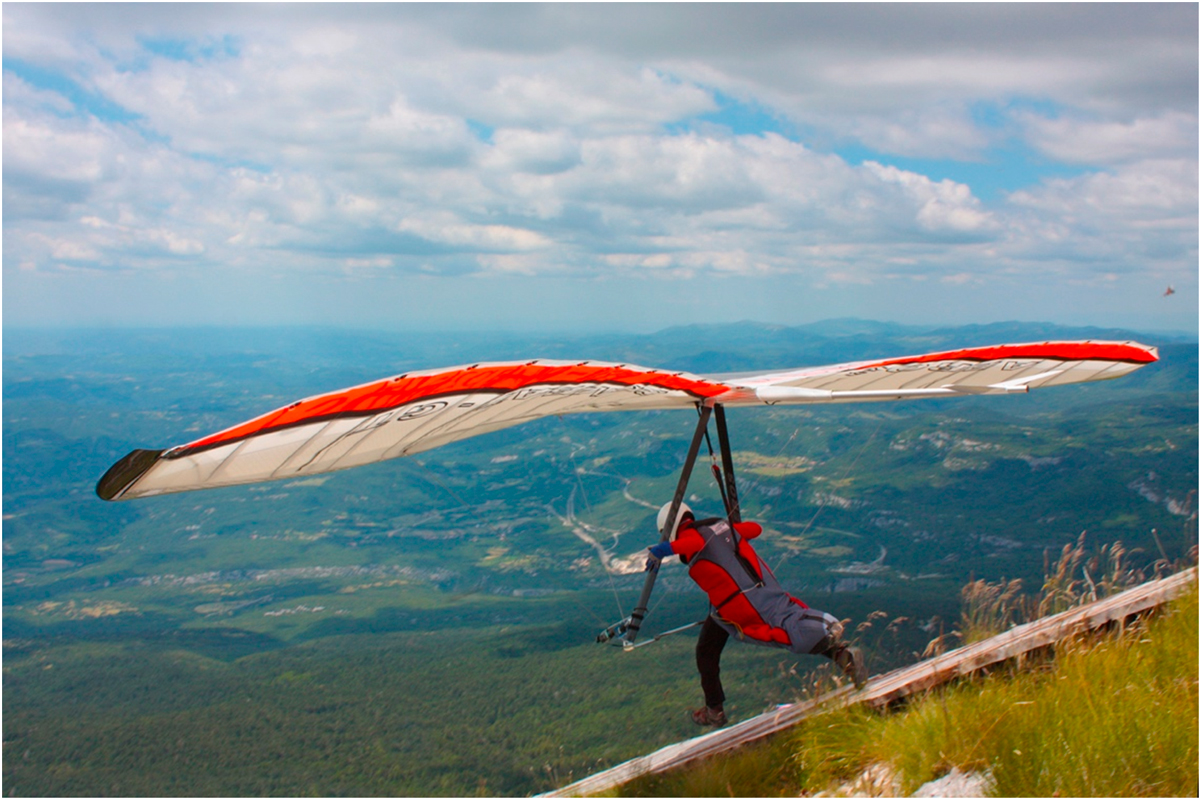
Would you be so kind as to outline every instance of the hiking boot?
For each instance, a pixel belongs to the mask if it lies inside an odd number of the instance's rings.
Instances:
[[[694,723],[700,726],[712,726],[718,728],[725,726],[727,723],[727,719],[726,715],[721,707],[713,709],[706,706],[692,712],[692,719]]]
[[[852,679],[856,689],[860,689],[867,681],[868,675],[863,655],[860,649],[843,645],[834,652],[832,659],[844,674]]]

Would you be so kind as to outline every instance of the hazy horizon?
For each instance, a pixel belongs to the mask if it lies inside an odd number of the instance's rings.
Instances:
[[[523,337],[567,336],[572,337],[651,336],[689,327],[734,328],[741,326],[777,329],[819,329],[824,326],[852,323],[918,331],[1019,326],[1049,327],[1069,330],[1108,330],[1189,340],[1200,338],[1200,329],[1143,328],[1109,324],[1076,325],[1044,320],[1005,319],[976,323],[909,323],[861,317],[829,317],[807,322],[792,324],[746,319],[724,322],[671,324],[652,328],[619,327],[592,328],[492,326],[408,327],[366,323],[358,324],[323,322],[259,323],[236,322],[214,323],[149,323],[129,324],[107,323],[2,323],[0,331],[14,334],[42,332],[96,331],[245,330],[275,331],[293,329],[318,330],[336,333],[427,336],[448,335]]]

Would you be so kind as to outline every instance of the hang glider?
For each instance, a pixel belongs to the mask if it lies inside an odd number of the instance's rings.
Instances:
[[[1132,342],[1068,341],[1002,345],[794,370],[705,376],[612,363],[545,361],[476,364],[406,374],[304,399],[198,440],[165,450],[136,449],[111,467],[95,488],[101,499],[116,500],[313,475],[419,453],[449,443],[552,415],[607,411],[807,404],[1021,393],[1034,388],[1117,378],[1157,360],[1156,349]]]

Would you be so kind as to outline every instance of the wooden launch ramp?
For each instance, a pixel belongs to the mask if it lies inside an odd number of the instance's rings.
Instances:
[[[646,774],[657,773],[772,735],[803,720],[837,708],[861,703],[880,708],[901,698],[1053,644],[1058,641],[1114,623],[1122,624],[1128,619],[1172,600],[1196,580],[1197,571],[1195,567],[1163,579],[1148,582],[1107,598],[1013,628],[997,636],[953,650],[942,655],[871,679],[860,691],[848,686],[807,701],[786,705],[734,725],[666,747],[572,783],[542,796],[591,796]]]

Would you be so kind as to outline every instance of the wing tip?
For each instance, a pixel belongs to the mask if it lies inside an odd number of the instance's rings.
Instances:
[[[105,501],[113,501],[121,499],[126,490],[141,477],[158,461],[164,450],[135,449],[111,466],[96,484],[96,494]]]

